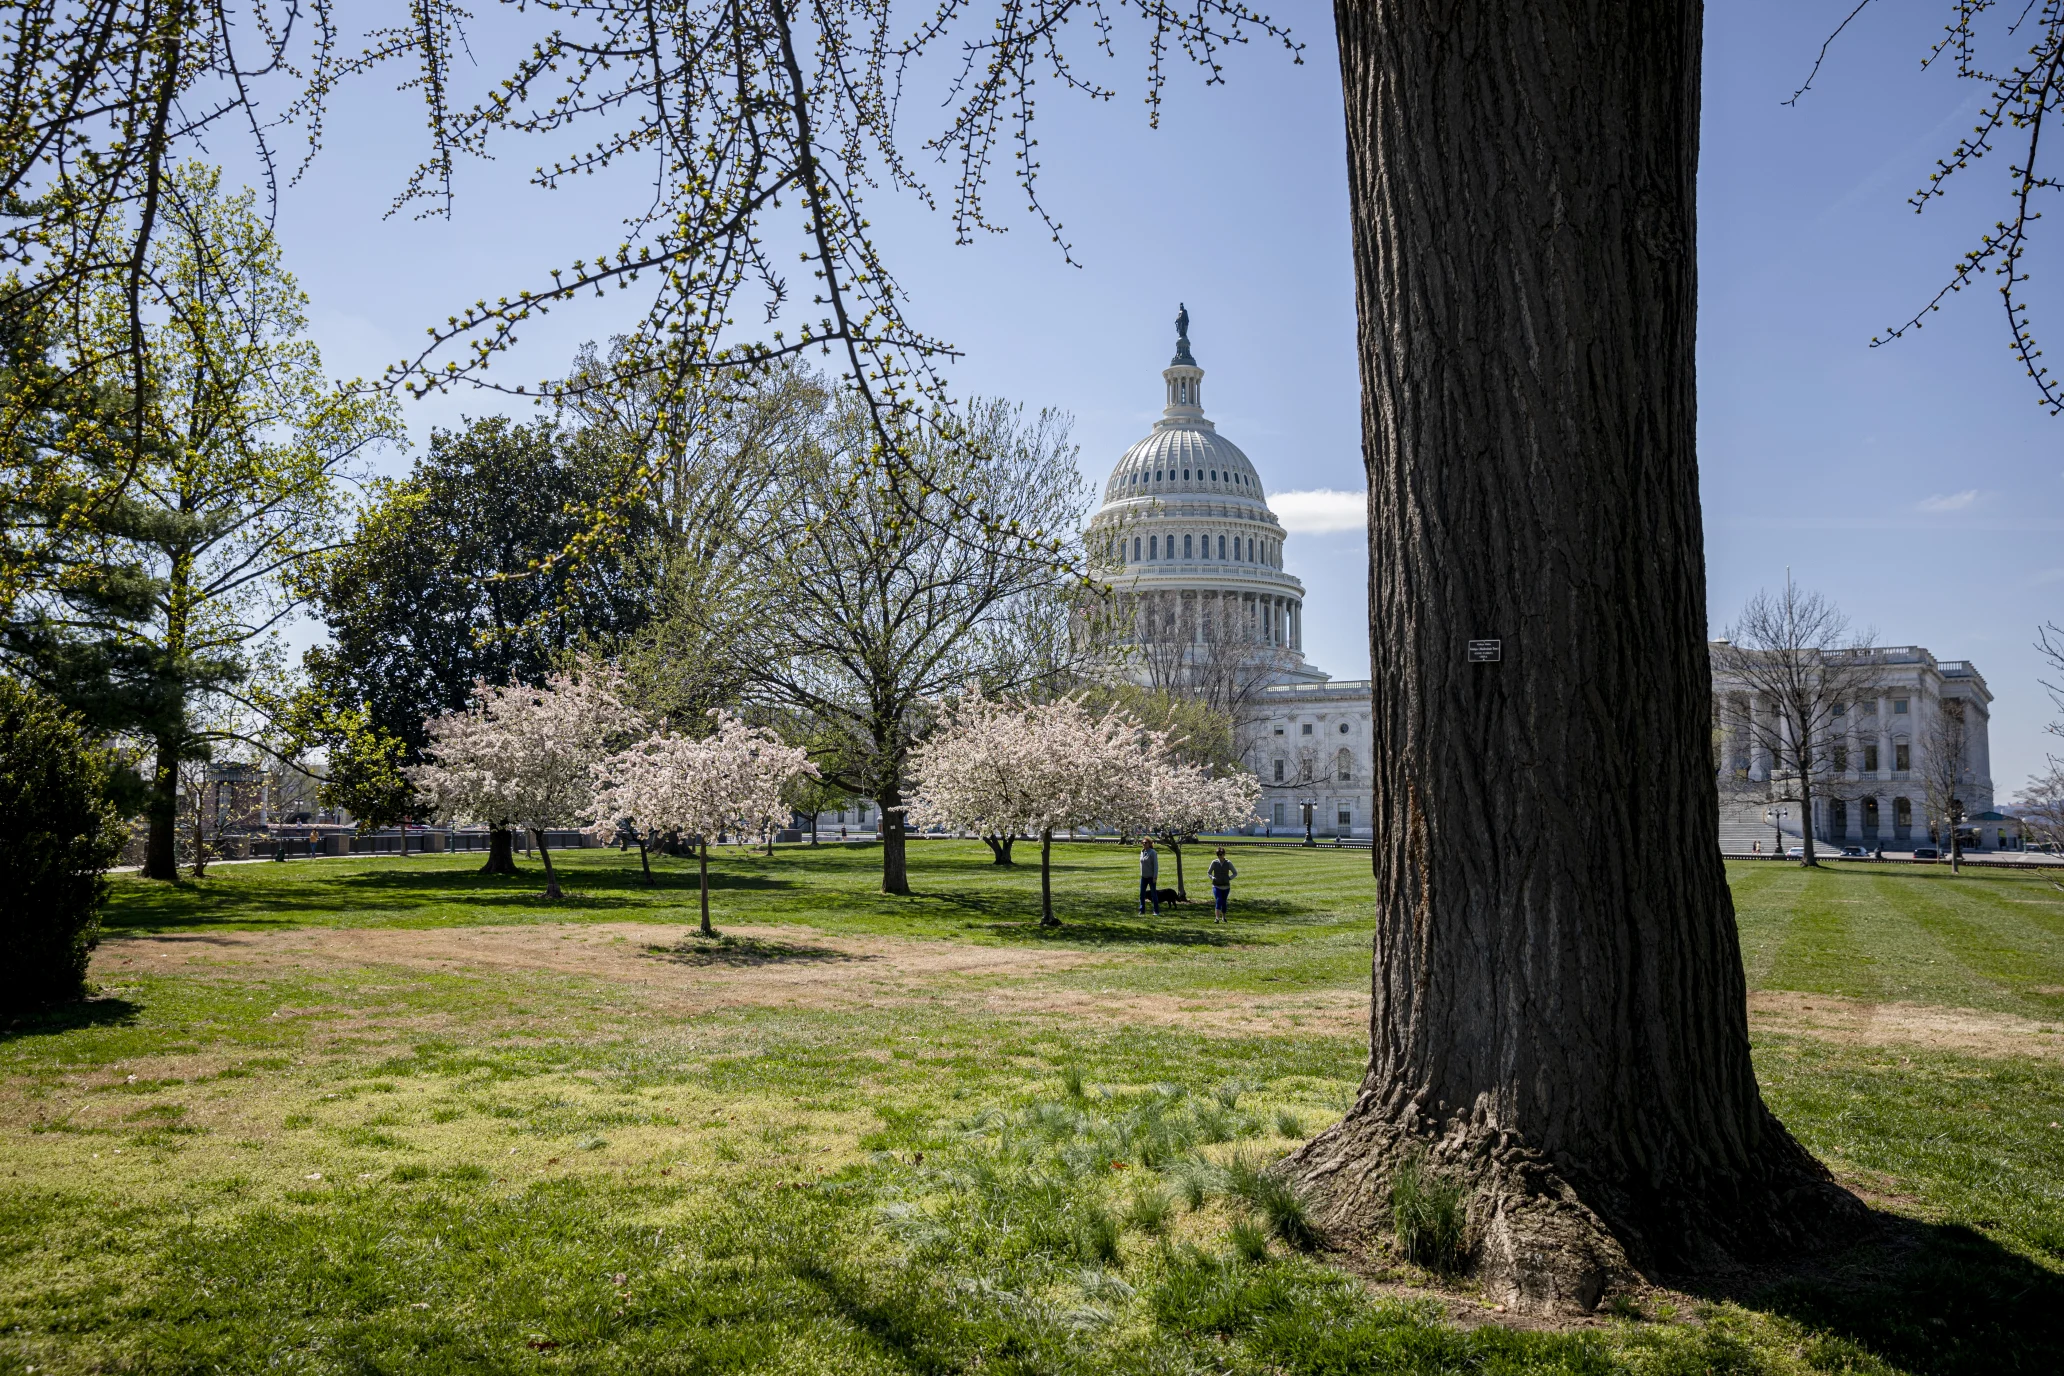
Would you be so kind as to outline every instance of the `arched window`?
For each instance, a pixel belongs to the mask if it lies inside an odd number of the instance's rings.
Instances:
[[[1218,559],[1222,561],[1226,559],[1226,540],[1224,535],[1218,536]]]
[[[1159,560],[1158,545],[1158,536],[1149,536],[1149,560]]]
[[[1190,470],[1184,469],[1182,472],[1182,477],[1183,481],[1188,481],[1190,477]]]
[[[1192,556],[1192,538],[1189,534],[1185,534],[1183,538],[1183,557],[1189,560]]]
[[[1232,543],[1232,557],[1235,562],[1241,561],[1242,555],[1242,542],[1240,537],[1235,536]]]
[[[1335,764],[1337,780],[1341,782],[1351,781],[1353,777],[1353,759],[1351,751],[1345,747],[1337,752]]]
[[[1132,558],[1134,562],[1139,562],[1141,558],[1141,541],[1139,537],[1134,537],[1132,544]]]

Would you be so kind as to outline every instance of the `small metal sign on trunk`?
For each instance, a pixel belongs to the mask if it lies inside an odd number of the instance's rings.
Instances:
[[[1472,663],[1491,663],[1500,662],[1502,657],[1502,641],[1495,639],[1478,639],[1467,641],[1467,649],[1468,661]]]

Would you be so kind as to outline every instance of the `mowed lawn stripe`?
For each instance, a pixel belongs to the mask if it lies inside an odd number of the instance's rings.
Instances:
[[[1753,927],[1760,949],[1754,958],[1744,949],[1745,971],[1753,988],[1841,994],[1862,999],[1883,999],[1888,991],[1871,950],[1858,931],[1866,919],[1864,908],[1854,902],[1854,888],[1843,875],[1832,871],[1791,868],[1765,882],[1756,896]]]
[[[1750,988],[1761,988],[1791,915],[1781,879],[1796,872],[1772,862],[1727,863],[1726,874],[1733,897],[1746,977]],[[1774,896],[1773,885],[1779,886]]]
[[[1922,877],[1881,878],[1873,885],[1915,938],[1913,948],[1918,954],[1924,939],[1929,951],[1909,974],[1914,993],[1901,995],[1918,1001],[2002,1010],[2040,1017],[2058,1010],[2059,1000],[2033,994],[2035,987],[2055,986],[2060,968],[2064,968],[2064,946],[2012,905],[1987,901],[1985,893],[1995,892],[1974,874],[1958,880],[1945,870]]]

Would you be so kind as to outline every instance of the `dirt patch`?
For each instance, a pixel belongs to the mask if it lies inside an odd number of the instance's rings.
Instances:
[[[165,934],[112,938],[104,942],[95,960],[94,976],[117,984],[129,970],[185,967],[193,971],[380,968],[485,976],[524,973],[592,978],[640,994],[667,1011],[690,1013],[740,1006],[837,1007],[938,994],[920,987],[945,976],[972,979],[1030,976],[1108,959],[1085,952],[988,947],[964,943],[800,933],[798,929],[731,927],[719,941],[666,940],[674,931],[642,922],[608,924],[417,929],[300,929],[288,932]]]
[[[1174,1027],[1225,1035],[1365,1036],[1369,995],[1361,988],[1303,990],[1274,995],[1202,990],[1164,994],[1042,978],[1078,968],[1129,964],[1128,956],[1083,951],[987,946],[958,941],[835,935],[799,928],[732,927],[712,942],[642,923],[419,929],[298,929],[286,932],[178,933],[108,938],[95,959],[94,976],[117,986],[128,971],[179,968],[201,976],[263,970],[368,968],[464,975],[553,975],[600,981],[657,1011],[683,1016],[738,1007],[839,1008],[944,1002],[956,1008],[999,1016],[1033,1015]],[[1920,1046],[1984,1056],[2036,1056],[2064,1061],[2064,1035],[2043,1032],[2045,1024],[2008,1014],[1765,990],[1749,996],[1752,1028],[1865,1045]]]
[[[1903,1003],[1874,1003],[1837,996],[1762,990],[1748,997],[1752,1029],[1813,1036],[1832,1041],[1875,1046],[1917,1046],[1989,1057],[2035,1057],[2064,1061],[2064,1036],[2042,1031],[2046,1024],[2008,1014]]]

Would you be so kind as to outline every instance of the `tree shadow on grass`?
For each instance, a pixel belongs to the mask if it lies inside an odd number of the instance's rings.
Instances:
[[[128,1000],[115,997],[93,998],[0,1020],[0,1044],[28,1037],[59,1034],[84,1028],[129,1025],[142,1012],[141,1006]]]
[[[873,955],[844,952],[833,948],[800,943],[725,935],[712,938],[692,934],[670,947],[650,946],[646,954],[668,962],[695,967],[753,967],[775,964],[814,962],[847,962],[879,959]]]
[[[1705,1298],[1732,1299],[1750,1308],[1783,1316],[1865,1352],[1901,1370],[1936,1376],[2051,1376],[2064,1370],[2064,1276],[1964,1225],[1927,1223],[1874,1210],[1872,1232],[1854,1247],[1813,1257],[1785,1271],[1687,1291]],[[2045,1250],[2064,1254],[2064,1238]]]
[[[638,914],[695,901],[697,878],[693,871],[655,870],[656,884],[647,886],[638,867],[563,866],[559,875],[566,895],[560,900],[545,899],[543,866],[527,863],[515,875],[486,875],[477,866],[405,868],[399,863],[339,872],[301,871],[145,887],[134,881],[124,884],[103,912],[102,925],[107,931],[176,930],[230,924],[247,927],[291,926],[372,908],[406,920],[412,907],[445,909],[463,922],[478,916],[520,920],[532,917],[611,912]],[[795,880],[727,869],[711,870],[712,892],[773,894],[798,888]]]

